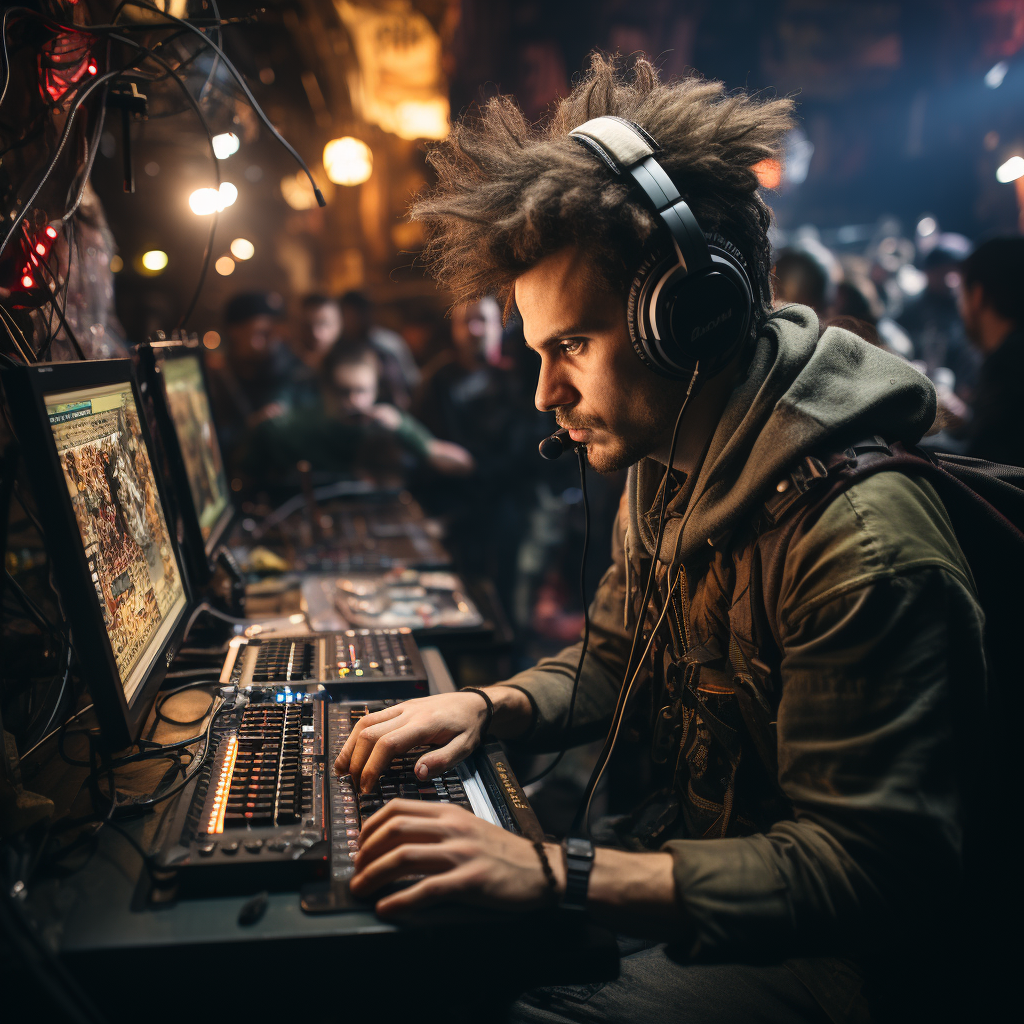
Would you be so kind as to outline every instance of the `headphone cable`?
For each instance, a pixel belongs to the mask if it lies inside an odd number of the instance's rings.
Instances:
[[[594,795],[613,752],[630,693],[665,616],[678,574],[671,580],[664,608],[633,671],[633,656],[648,613],[648,605],[663,538],[666,513],[669,476],[672,471],[681,424],[699,376],[699,360],[692,374],[673,429],[666,468],[661,483],[661,500],[656,543],[646,583],[640,612],[634,632],[623,682],[603,749],[597,761],[572,824],[570,835],[589,834],[589,814]]]

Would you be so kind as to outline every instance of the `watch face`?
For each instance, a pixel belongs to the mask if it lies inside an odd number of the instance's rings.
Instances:
[[[565,842],[565,848],[567,856],[592,859],[594,855],[593,845],[589,840],[575,837],[570,837]]]

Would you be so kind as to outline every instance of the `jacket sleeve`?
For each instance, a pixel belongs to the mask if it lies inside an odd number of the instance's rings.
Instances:
[[[960,866],[959,787],[953,722],[964,713],[964,694],[983,694],[982,617],[965,564],[943,514],[913,515],[901,525],[899,502],[861,500],[854,494],[836,499],[844,505],[787,558],[787,583],[777,619],[783,642],[782,693],[777,722],[780,787],[793,806],[793,819],[778,822],[766,833],[740,838],[674,841],[665,845],[674,858],[677,894],[694,942],[690,954],[718,958],[773,951],[777,956],[848,951],[868,936],[912,919],[917,925],[950,905],[936,896],[955,890]],[[917,542],[883,541],[888,504],[890,533],[918,532]],[[828,533],[837,516],[846,516],[848,529]]]
[[[621,504],[613,529],[612,563],[601,579],[590,608],[590,641],[580,680],[570,728],[567,721],[572,688],[582,646],[582,641],[514,676],[503,684],[515,686],[526,693],[534,710],[532,728],[516,743],[541,752],[563,749],[596,739],[607,730],[623,680],[631,637],[632,619],[627,622],[626,609],[627,582],[624,525],[629,519]]]

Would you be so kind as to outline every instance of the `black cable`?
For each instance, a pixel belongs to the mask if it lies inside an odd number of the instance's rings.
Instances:
[[[115,20],[117,15],[124,7],[129,5],[149,10],[196,33],[219,57],[241,88],[254,112],[278,141],[292,156],[306,174],[314,191],[319,207],[328,205],[316,183],[307,164],[290,143],[278,132],[262,109],[241,75],[219,45],[215,43],[205,35],[199,27],[185,20],[178,18],[143,0],[121,0],[112,19]]]
[[[699,361],[695,367],[674,425],[665,472],[661,484],[661,500],[656,544],[633,637],[625,674],[604,746],[594,768],[571,827],[571,834],[589,833],[589,817],[591,804],[598,785],[613,752],[630,693],[658,630],[670,604],[672,590],[678,577],[670,581],[668,596],[658,621],[652,631],[631,678],[632,664],[637,642],[647,618],[651,589],[656,572],[664,531],[669,479],[672,471],[681,423],[699,375]]]
[[[565,729],[567,735],[571,728],[578,689],[584,662],[588,648],[590,635],[590,619],[585,582],[586,566],[590,535],[590,513],[585,470],[585,445],[578,445],[575,450],[578,458],[585,521],[583,549],[581,558],[579,584],[584,616],[584,631],[583,642],[574,678]],[[559,764],[566,751],[564,746],[548,766],[528,780],[522,785],[529,785],[543,779]]]
[[[218,191],[221,184],[221,179],[219,163],[213,143],[212,131],[196,100],[189,91],[185,82],[175,73],[168,63],[151,49],[115,33],[111,33],[110,38],[139,50],[162,66],[181,88],[199,120],[207,136],[214,168],[214,174]],[[183,326],[194,310],[205,282],[214,245],[215,235],[219,220],[219,210],[212,214],[211,226],[204,254],[198,283],[186,311],[179,319],[176,330]]]
[[[5,328],[26,365],[36,361],[36,354],[27,340],[20,327],[9,312],[0,303],[0,317],[2,317]],[[15,336],[12,327],[17,332],[28,351],[32,353],[32,359],[28,356]],[[11,360],[10,365],[17,366],[16,361]]]
[[[0,242],[0,255],[4,251],[32,207],[40,192],[56,166],[70,135],[76,114],[90,94],[102,84],[122,74],[128,68],[120,68],[106,73],[92,80],[76,97],[69,110],[59,142],[47,168],[30,196],[24,203],[20,212],[15,218],[2,242]]]
[[[30,619],[45,633],[60,635],[67,640],[67,634],[65,630],[53,623],[49,619],[24,590],[9,571],[5,567],[4,574],[7,582],[13,586],[15,597],[29,615]]]
[[[80,360],[86,360],[84,352],[74,332],[67,321],[64,311],[61,307],[57,294],[52,286],[44,280],[42,283],[46,288],[49,295],[49,302],[52,311],[55,311],[68,339]],[[60,285],[52,271],[43,261],[37,265],[44,270],[59,290]],[[53,340],[53,333],[51,329],[50,336],[40,354],[41,359],[43,353],[48,354]],[[72,254],[69,247],[69,262],[66,280],[66,287],[70,280]]]
[[[189,726],[197,724],[205,719],[206,715],[210,713],[217,698],[216,695],[211,695],[211,701],[204,712],[194,720],[182,721],[171,718],[162,711],[163,706],[170,698],[188,690],[204,686],[217,685],[219,681],[209,679],[187,684],[160,695],[155,703],[154,711],[157,719],[179,727]]]

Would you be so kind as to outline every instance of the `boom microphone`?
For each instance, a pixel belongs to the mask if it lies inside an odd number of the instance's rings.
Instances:
[[[562,428],[540,442],[538,449],[540,455],[547,460],[555,460],[574,446],[574,442],[570,439],[568,429]]]

